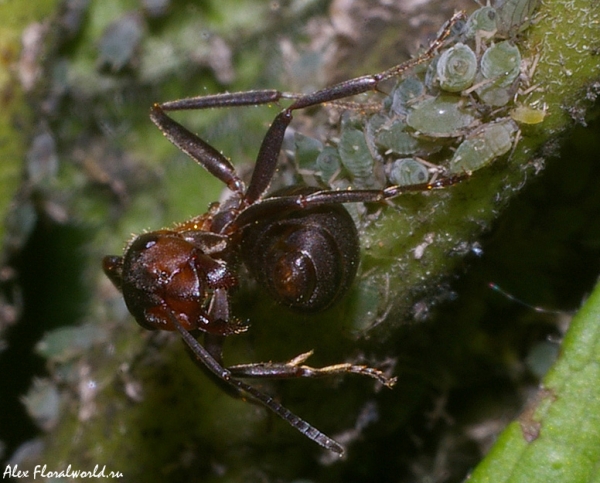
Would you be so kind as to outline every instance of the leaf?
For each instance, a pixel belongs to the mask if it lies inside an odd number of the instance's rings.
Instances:
[[[583,483],[597,481],[600,458],[600,284],[595,290],[572,321],[562,345],[560,357],[543,380],[535,400],[517,421],[512,422],[500,436],[495,446],[473,473],[468,481],[472,483],[516,483],[520,482],[535,483],[562,482]]]

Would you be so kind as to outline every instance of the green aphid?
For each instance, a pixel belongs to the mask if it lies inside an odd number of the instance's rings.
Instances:
[[[450,92],[459,92],[465,90],[473,84],[477,71],[478,63],[476,55],[471,48],[466,45],[458,42],[457,44],[444,51],[439,57],[436,68],[437,78],[441,89]]]
[[[316,173],[322,181],[327,184],[340,172],[341,166],[341,160],[337,149],[327,145],[319,154],[316,159],[315,165]]]
[[[409,113],[407,117],[407,124],[412,128],[422,135],[432,137],[456,137],[464,133],[464,130],[473,125],[477,119],[477,114],[474,108],[467,105],[467,99],[454,95],[442,95],[438,97],[427,99],[417,104]]]
[[[511,37],[524,30],[529,26],[532,20],[533,14],[539,3],[539,0],[496,0],[495,4],[495,8],[498,14],[498,27],[499,33],[507,37]]]
[[[389,152],[401,155],[405,155],[414,154],[418,152],[420,148],[420,141],[406,131],[406,125],[401,120],[397,120],[388,126],[384,126],[377,132],[375,142],[378,147],[387,153]]]
[[[478,9],[470,15],[466,25],[465,32],[466,37],[470,39],[490,39],[495,35],[498,29],[498,15],[495,8],[489,6],[485,6]]]
[[[323,144],[318,140],[304,135],[297,132],[294,135],[295,159],[297,167],[302,170],[315,170],[315,161],[323,148]]]
[[[338,146],[338,150],[342,164],[350,174],[353,181],[356,186],[361,188],[374,186],[375,182],[374,174],[374,161],[373,156],[369,148],[363,131],[347,124],[343,129]]]
[[[430,175],[427,166],[416,159],[412,158],[403,158],[393,162],[390,168],[389,175],[389,179],[392,184],[397,185],[405,186],[425,183],[429,181]]]
[[[511,119],[505,119],[500,121],[487,124],[477,129],[462,142],[455,152],[448,166],[448,173],[455,174],[471,173],[487,165],[497,158],[503,155],[509,151],[515,142],[515,138],[518,128],[515,122]]]
[[[476,78],[476,85],[480,85],[475,90],[480,100],[485,104],[496,107],[505,105],[510,101],[515,89],[514,87],[520,73],[521,57],[519,50],[511,41],[503,41],[488,48],[482,56],[480,63],[480,70]]]
[[[423,98],[426,94],[425,86],[422,81],[415,77],[412,76],[405,79],[396,86],[391,95],[392,101],[392,112],[397,115],[406,115],[410,107]]]

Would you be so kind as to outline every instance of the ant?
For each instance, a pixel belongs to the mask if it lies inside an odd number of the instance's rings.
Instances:
[[[236,396],[246,396],[268,408],[310,439],[329,450],[342,455],[344,447],[281,405],[272,398],[239,379],[247,377],[266,378],[315,377],[347,373],[366,375],[391,388],[396,381],[378,369],[345,363],[318,368],[303,365],[312,352],[300,355],[285,363],[256,363],[225,367],[222,362],[222,347],[226,337],[246,331],[248,327],[231,315],[229,293],[238,286],[237,269],[241,260],[255,279],[268,290],[275,300],[297,311],[316,312],[331,306],[347,291],[356,274],[360,248],[357,230],[343,203],[380,202],[410,191],[427,191],[458,183],[464,176],[442,178],[433,182],[407,186],[393,186],[380,190],[322,190],[313,187],[293,186],[265,196],[275,172],[284,134],[295,110],[321,105],[377,89],[380,83],[434,57],[451,32],[452,26],[465,15],[457,12],[441,30],[437,37],[421,55],[380,73],[358,77],[306,95],[286,93],[275,90],[261,90],[194,97],[153,105],[150,117],[167,139],[226,185],[234,193],[224,204],[212,203],[207,213],[167,229],[142,234],[129,243],[123,256],[106,256],[103,261],[104,272],[122,293],[127,307],[138,323],[145,329],[177,330],[197,360]],[[229,161],[214,148],[168,116],[167,111],[246,106],[276,103],[284,98],[293,102],[275,117],[262,142],[250,182],[247,189]],[[195,338],[204,334],[204,346]]]

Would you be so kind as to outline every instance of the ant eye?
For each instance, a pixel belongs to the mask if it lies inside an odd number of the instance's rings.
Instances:
[[[123,264],[123,257],[119,256],[104,256],[102,263],[102,267],[104,272],[114,285],[121,291],[122,284],[123,272],[122,274]]]

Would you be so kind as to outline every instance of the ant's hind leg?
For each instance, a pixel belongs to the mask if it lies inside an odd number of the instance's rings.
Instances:
[[[222,154],[209,144],[174,120],[167,115],[159,104],[155,104],[151,109],[150,116],[151,119],[169,141],[203,167],[210,173],[227,185],[230,190],[238,193],[241,195],[244,191],[244,184],[237,175],[233,166]]]
[[[203,364],[206,368],[224,384],[229,385],[234,392],[241,391],[249,395],[252,399],[270,410],[289,424],[298,431],[316,443],[325,448],[340,455],[344,454],[344,448],[338,443],[301,418],[296,415],[280,404],[272,397],[243,382],[232,377],[232,373],[227,369],[223,368],[215,358],[186,330],[181,325],[173,314],[169,312],[170,319],[174,326],[199,362]]]
[[[256,363],[235,365],[227,368],[233,376],[237,377],[260,378],[277,379],[298,378],[306,377],[309,378],[315,378],[346,374],[356,374],[370,377],[377,380],[382,384],[390,388],[396,383],[396,377],[389,377],[381,370],[363,365],[356,365],[348,363],[341,363],[317,368],[305,365],[304,362],[313,354],[313,350],[299,355],[289,361],[282,363]]]

